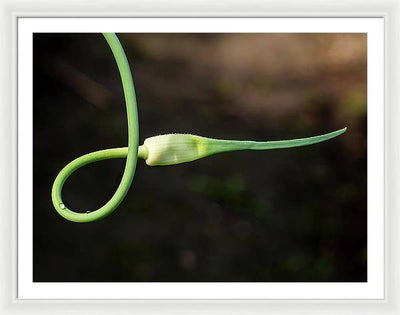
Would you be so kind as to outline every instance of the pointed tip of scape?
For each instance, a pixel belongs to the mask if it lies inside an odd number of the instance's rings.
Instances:
[[[345,127],[339,130],[338,131],[339,134],[345,133],[347,131],[347,127]]]

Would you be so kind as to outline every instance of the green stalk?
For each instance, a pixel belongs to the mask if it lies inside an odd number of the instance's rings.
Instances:
[[[117,206],[121,203],[128,191],[132,182],[136,168],[137,160],[139,136],[139,131],[136,96],[132,77],[128,61],[121,45],[117,37],[114,33],[103,33],[111,49],[117,64],[122,82],[125,98],[128,126],[128,149],[112,149],[100,151],[85,155],[79,158],[74,160],[64,167],[55,179],[52,189],[52,200],[55,208],[59,214],[68,220],[76,222],[87,222],[99,220],[105,217],[115,210]],[[62,200],[61,192],[64,184],[68,177],[75,171],[86,164],[95,162],[101,160],[120,157],[126,157],[126,163],[123,175],[120,183],[116,191],[109,201],[102,207],[94,211],[87,213],[79,213],[72,211],[65,206]],[[121,155],[121,151],[124,151],[124,155]]]
[[[75,222],[89,222],[101,219],[113,212],[126,196],[133,179],[138,158],[143,158],[148,166],[163,165],[173,165],[188,162],[219,153],[242,150],[263,150],[287,148],[310,145],[333,138],[345,132],[345,128],[326,134],[307,138],[288,140],[270,141],[262,142],[214,139],[188,134],[170,134],[151,137],[146,139],[143,145],[139,147],[139,131],[136,96],[132,77],[128,61],[119,40],[114,33],[103,33],[112,51],[120,73],[125,97],[128,125],[128,147],[101,150],[84,155],[72,161],[63,168],[57,176],[52,186],[52,202],[57,212],[66,219]],[[67,208],[62,200],[62,188],[69,176],[78,169],[88,164],[103,160],[116,158],[126,158],[126,164],[121,181],[116,191],[109,201],[103,207],[91,212],[75,212]]]

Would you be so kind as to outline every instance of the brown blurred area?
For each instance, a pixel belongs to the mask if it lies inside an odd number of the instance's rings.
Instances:
[[[76,157],[95,150],[125,146],[127,141],[126,113],[120,78],[111,52],[101,34],[34,34],[34,281],[357,281],[367,281],[367,131],[367,34],[125,34],[118,34],[130,62],[137,94],[141,144],[146,137],[169,132],[191,133],[215,138],[251,140],[275,140],[307,137],[349,127],[344,135],[321,144],[294,149],[258,152],[237,152],[218,155],[191,163],[169,167],[149,167],[139,160],[132,187],[126,198],[113,214],[101,221],[88,224],[65,222],[52,207],[50,193],[53,180],[62,167]],[[73,174],[64,187],[63,198],[69,208],[84,212],[98,208],[110,198],[118,185],[124,166],[124,160],[113,160],[90,165]]]

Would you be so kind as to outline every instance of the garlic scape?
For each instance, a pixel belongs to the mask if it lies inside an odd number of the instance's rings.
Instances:
[[[77,158],[66,165],[58,174],[53,184],[51,195],[54,208],[65,219],[75,222],[89,222],[99,220],[105,217],[115,210],[125,197],[132,183],[138,158],[144,159],[149,166],[166,165],[172,165],[189,162],[219,153],[242,150],[260,150],[279,149],[310,145],[333,138],[345,132],[346,128],[326,134],[313,137],[289,140],[269,141],[262,142],[214,139],[190,134],[172,134],[160,135],[148,138],[144,141],[143,145],[139,146],[139,124],[138,120],[136,96],[130,67],[124,51],[115,33],[105,33],[103,34],[111,49],[119,70],[125,97],[128,126],[128,147],[106,149],[86,154]],[[62,188],[69,176],[78,169],[88,164],[103,160],[117,158],[126,158],[125,169],[120,183],[114,194],[108,202],[97,210],[76,212],[69,209],[62,199]]]

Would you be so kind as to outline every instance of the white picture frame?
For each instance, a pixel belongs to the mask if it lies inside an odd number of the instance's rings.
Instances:
[[[395,314],[398,310],[398,291],[396,291],[396,263],[398,259],[398,251],[395,246],[398,235],[396,228],[396,210],[398,203],[396,195],[397,180],[395,176],[397,171],[395,163],[398,158],[398,148],[394,140],[396,132],[396,103],[400,99],[394,83],[398,83],[398,56],[399,50],[396,26],[399,10],[398,4],[391,2],[367,2],[371,7],[357,8],[356,4],[344,13],[327,11],[334,8],[332,3],[328,4],[324,10],[312,10],[319,5],[315,2],[304,3],[305,7],[309,6],[311,12],[303,12],[286,3],[287,8],[293,8],[290,12],[284,10],[283,4],[256,4],[248,11],[257,11],[257,14],[228,12],[235,5],[240,12],[243,8],[239,2],[227,2],[221,10],[210,13],[201,13],[195,5],[181,3],[180,9],[187,7],[185,11],[172,12],[167,5],[158,3],[147,3],[147,9],[139,13],[132,5],[120,3],[121,11],[134,13],[111,14],[105,10],[101,13],[94,7],[88,6],[85,11],[77,8],[79,12],[69,13],[64,10],[67,3],[60,2],[60,6],[50,11],[43,7],[40,13],[33,13],[29,8],[21,9],[16,2],[3,1],[3,12],[2,20],[5,26],[2,30],[2,36],[4,43],[2,51],[2,62],[6,71],[3,77],[3,104],[11,104],[4,107],[2,126],[7,126],[4,146],[10,148],[9,153],[1,157],[5,175],[2,179],[3,209],[9,211],[2,211],[1,229],[4,234],[1,244],[2,253],[1,266],[2,283],[1,306],[2,312],[33,313],[52,313],[59,311],[82,313],[94,313],[125,312],[141,312],[148,313],[163,312],[163,313],[194,310],[205,312],[227,312],[231,314],[242,312],[288,314],[301,310],[308,313],[340,313],[344,312],[359,313]],[[17,223],[16,180],[17,176],[16,167],[17,154],[16,145],[16,105],[15,74],[16,64],[9,61],[15,60],[16,48],[12,43],[15,39],[16,21],[20,16],[111,16],[115,17],[128,16],[160,16],[164,17],[171,16],[194,17],[198,16],[299,17],[378,17],[384,18],[386,39],[385,50],[385,220],[386,245],[385,258],[386,275],[385,288],[385,298],[376,300],[308,300],[304,301],[288,300],[249,301],[245,300],[214,301],[200,300],[168,300],[150,300],[144,301],[134,300],[59,300],[53,301],[47,300],[33,301],[17,299],[16,241]],[[272,10],[276,13],[260,13]],[[7,75],[15,79],[7,81]],[[384,9],[385,3],[390,9]],[[5,49],[12,47],[12,51]]]

